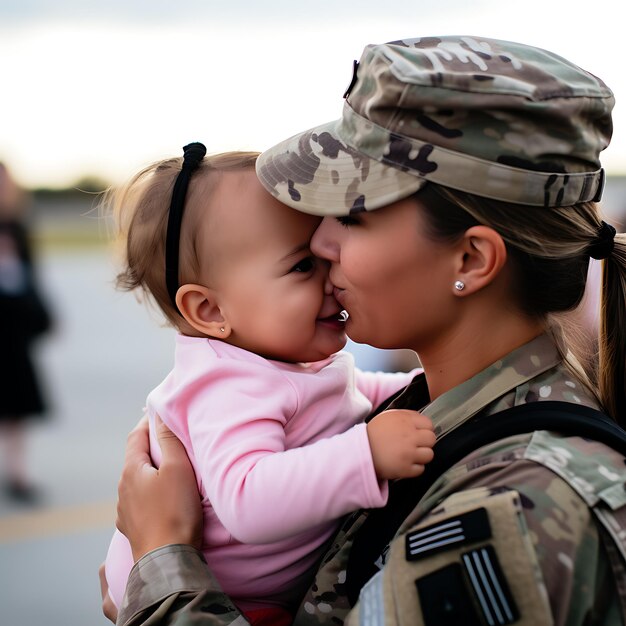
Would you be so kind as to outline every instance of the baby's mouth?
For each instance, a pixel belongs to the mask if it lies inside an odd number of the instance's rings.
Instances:
[[[318,321],[324,323],[335,325],[344,325],[348,318],[348,314],[346,310],[341,310],[334,314],[323,318],[319,318]]]

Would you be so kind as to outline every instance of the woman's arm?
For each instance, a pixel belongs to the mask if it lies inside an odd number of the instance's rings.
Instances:
[[[124,602],[120,608],[117,624],[125,626],[137,626],[157,623],[164,626],[226,626],[234,623],[238,626],[244,626],[248,623],[231,601],[222,591],[209,569],[201,553],[188,545],[173,544],[165,546],[149,553],[137,562],[131,573]]]

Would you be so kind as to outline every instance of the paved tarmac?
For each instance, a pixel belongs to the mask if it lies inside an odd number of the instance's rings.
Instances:
[[[91,250],[39,254],[41,280],[58,320],[55,332],[37,345],[40,368],[51,403],[48,420],[32,425],[29,452],[30,467],[45,496],[41,507],[18,506],[0,498],[0,625],[5,626],[111,626],[101,613],[97,569],[104,558],[113,528],[117,482],[123,457],[126,435],[140,417],[146,394],[170,368],[172,330],[159,327],[157,315],[136,302],[134,295],[117,292],[113,286],[114,269],[110,250],[102,247]]]

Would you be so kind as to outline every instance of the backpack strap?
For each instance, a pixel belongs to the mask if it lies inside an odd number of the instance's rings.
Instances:
[[[389,485],[389,496],[387,505],[383,508],[371,510],[355,537],[348,561],[346,576],[346,586],[348,598],[352,606],[356,603],[361,587],[378,571],[375,562],[393,538],[399,527],[438,478],[445,472],[468,455],[484,446],[511,436],[542,430],[554,431],[566,436],[579,436],[603,443],[626,456],[626,431],[607,415],[592,408],[577,404],[558,401],[539,401],[516,406],[491,415],[477,414],[437,441],[434,447],[434,459],[426,465],[424,473],[419,477],[395,481]]]

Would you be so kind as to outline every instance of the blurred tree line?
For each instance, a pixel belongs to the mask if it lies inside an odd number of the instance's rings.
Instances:
[[[89,175],[81,178],[68,188],[36,188],[29,191],[33,197],[44,200],[47,199],[56,199],[65,198],[69,199],[84,198],[84,194],[98,195],[107,189],[111,184],[102,178],[95,175]]]
[[[104,214],[101,205],[102,195],[109,187],[111,183],[96,175],[83,177],[67,188],[38,188],[27,190],[30,197],[29,217],[36,242],[45,245],[64,248],[106,243],[112,237],[112,226],[110,216]]]

